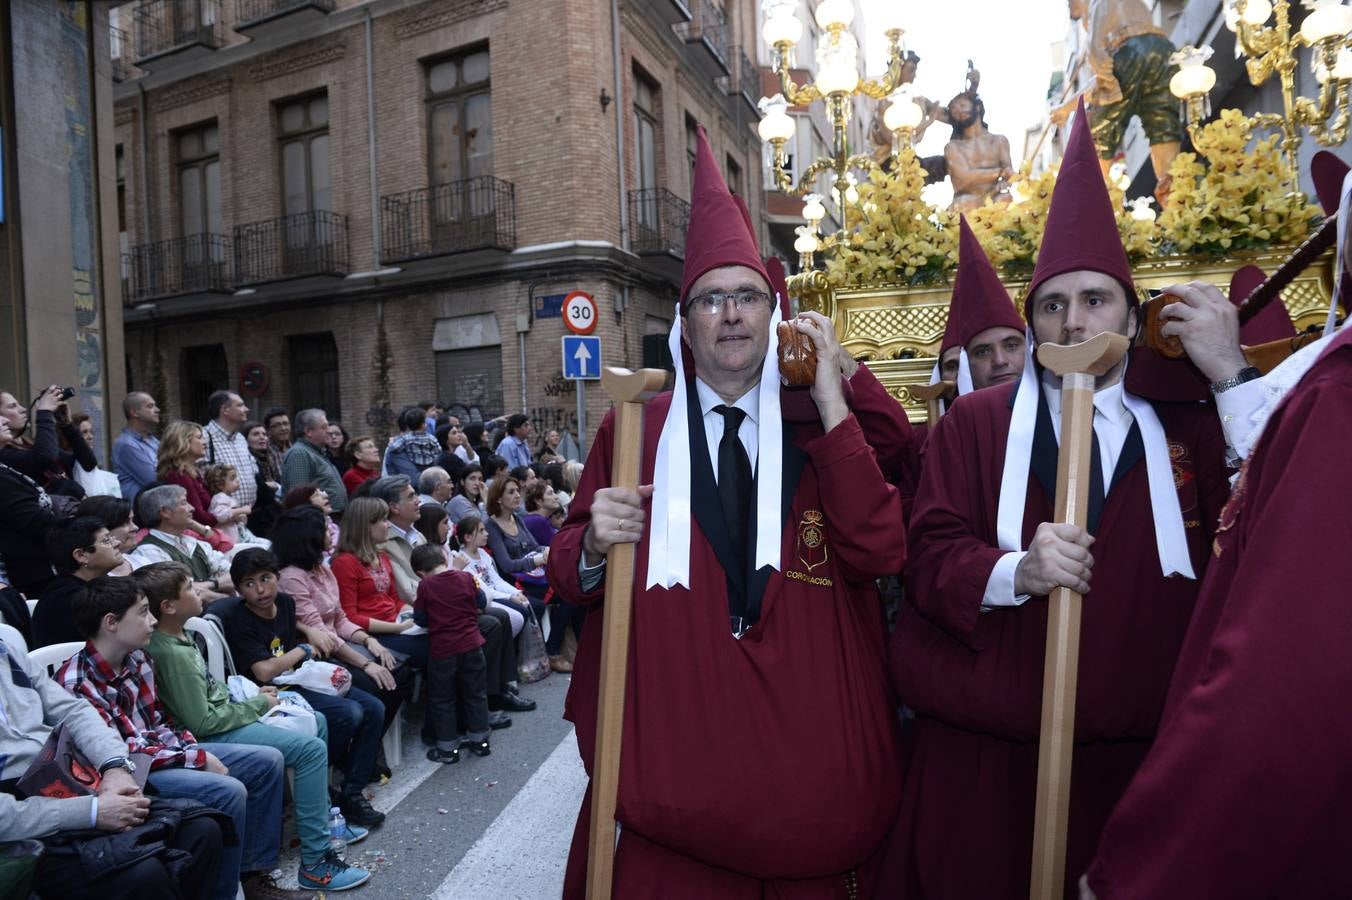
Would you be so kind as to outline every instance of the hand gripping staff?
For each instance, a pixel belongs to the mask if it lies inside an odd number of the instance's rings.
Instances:
[[[636,548],[634,543],[613,544],[608,554],[603,616],[596,745],[593,763],[591,821],[586,894],[589,900],[607,900],[611,897],[616,836],[615,815],[620,761]],[[643,403],[663,390],[666,371],[647,368],[636,372],[610,366],[602,373],[602,386],[616,404],[611,485],[633,490],[638,487],[642,446]]]
[[[1064,874],[1071,775],[1082,595],[1066,587],[1057,587],[1048,597],[1049,604],[1040,734],[1035,827],[1030,896],[1034,900],[1060,900],[1064,895]],[[1062,412],[1055,506],[1056,522],[1084,527],[1087,520],[1093,435],[1095,377],[1105,374],[1124,356],[1130,343],[1124,335],[1102,333],[1078,345],[1039,345],[1038,358],[1044,367],[1062,378]]]

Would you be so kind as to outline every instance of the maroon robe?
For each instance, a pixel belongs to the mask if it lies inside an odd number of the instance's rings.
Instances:
[[[1352,896],[1352,869],[1345,859],[1352,842],[1352,718],[1347,709],[1352,679],[1352,608],[1344,568],[1352,536],[1352,483],[1344,462],[1352,430],[1352,329],[1314,365],[1269,420],[1223,514],[1195,616],[1178,663],[1157,742],[1105,828],[1089,878],[1098,898],[1344,898]]]
[[[910,423],[905,411],[897,399],[890,395],[867,365],[861,364],[847,383],[849,404],[876,455],[879,468],[887,481],[897,487],[901,494],[905,516],[909,519],[919,478],[921,450],[928,429],[926,425],[915,426]]]
[[[899,821],[888,851],[886,896],[942,898],[1026,898],[1030,876],[1047,614],[1046,597],[1036,595],[1019,607],[981,611],[990,570],[1005,552],[997,546],[997,511],[1015,383],[961,395],[929,436],[910,536],[906,597],[890,649],[890,669],[898,695],[918,716],[906,739],[907,775]],[[1142,443],[1128,439],[1097,523],[1092,587],[1083,604],[1068,853],[1068,894],[1092,857],[1100,828],[1149,747],[1198,589],[1197,581],[1163,578],[1157,554]],[[1169,444],[1191,559],[1201,577],[1215,521],[1227,493],[1223,437],[1213,408],[1193,404],[1155,404]],[[1053,520],[1056,467],[1055,437],[1048,452],[1035,439],[1022,534],[1025,547],[1040,523]]]
[[[782,571],[762,569],[763,605],[759,622],[739,641],[730,633],[725,527],[717,496],[699,483],[700,458],[692,459],[691,589],[646,589],[649,522],[638,545],[617,815],[623,829],[616,854],[615,897],[845,898],[852,878],[863,897],[871,896],[871,863],[895,816],[900,793],[897,715],[886,677],[886,648],[874,579],[900,570],[906,556],[899,496],[883,478],[853,414],[824,437],[820,423],[785,425]],[[554,539],[548,566],[549,580],[563,600],[595,604],[603,599],[604,587],[585,593],[577,571],[592,496],[610,480],[614,421],[608,415],[597,435],[567,522]],[[580,641],[564,715],[576,724],[580,754],[590,775],[595,744],[601,619],[597,616]],[[651,483],[659,437],[671,399],[669,392],[647,403],[640,483]],[[563,896],[584,895],[590,790],[577,822]],[[697,419],[691,428],[703,444],[703,428]]]

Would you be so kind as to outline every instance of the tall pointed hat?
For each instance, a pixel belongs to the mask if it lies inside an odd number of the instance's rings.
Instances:
[[[692,286],[701,276],[719,267],[743,266],[757,272],[774,295],[775,286],[760,255],[746,204],[731,194],[716,163],[704,129],[699,126],[683,279],[668,344],[676,369],[672,398],[659,439],[655,462],[646,587],[689,588],[692,520],[690,391],[695,391],[693,357],[682,337],[681,322]],[[756,525],[755,567],[780,568],[783,422],[780,404],[777,327],[782,318],[777,302],[771,313],[767,348],[757,395],[758,452],[754,463],[756,479],[754,510]],[[702,439],[702,427],[695,433]]]
[[[1130,305],[1135,306],[1139,301],[1135,291],[1131,271],[1118,229],[1113,207],[1094,146],[1082,98],[1075,114],[1071,132],[1053,191],[1045,229],[1033,276],[1027,290],[1024,313],[1026,318],[1031,318],[1031,299],[1039,286],[1048,280],[1064,273],[1080,270],[1090,270],[1113,277],[1123,285]]]
[[[998,274],[964,217],[960,217],[959,254],[947,322],[940,350],[941,354],[954,347],[963,347],[981,332],[992,327],[1003,326],[1022,332],[1025,326]]]

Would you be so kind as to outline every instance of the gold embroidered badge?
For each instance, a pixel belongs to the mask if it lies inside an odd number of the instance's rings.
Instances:
[[[810,571],[825,564],[828,559],[825,535],[823,514],[818,509],[809,509],[804,512],[798,528],[798,558],[805,568]]]

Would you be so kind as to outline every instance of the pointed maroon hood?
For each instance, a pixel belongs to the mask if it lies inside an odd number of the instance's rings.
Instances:
[[[1025,326],[997,273],[964,216],[960,216],[959,255],[946,326],[939,355],[954,347],[964,347],[977,334],[992,327],[1003,326],[1023,333]]]
[[[750,228],[749,215],[729,191],[709,145],[706,131],[701,125],[697,130],[697,146],[683,276],[680,297],[682,304],[687,300],[692,286],[701,276],[715,268],[737,265],[754,269],[765,279],[767,286],[771,283]]]

